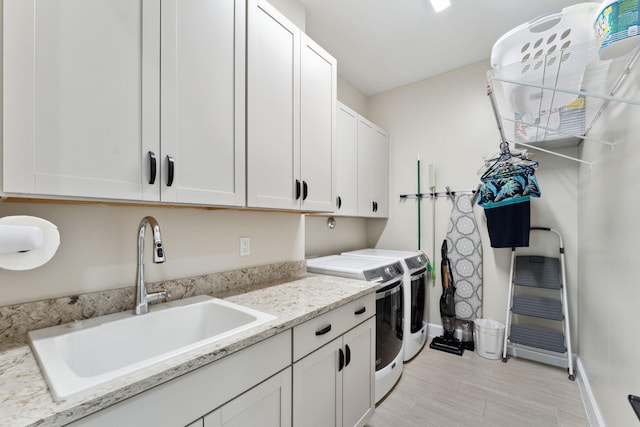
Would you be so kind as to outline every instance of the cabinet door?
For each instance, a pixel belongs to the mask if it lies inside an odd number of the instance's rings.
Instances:
[[[372,186],[371,188],[372,200],[376,202],[374,216],[384,218],[388,217],[389,211],[389,175],[388,152],[388,141],[386,133],[379,128],[374,127],[372,137],[372,153],[371,163],[373,167],[372,176]]]
[[[359,216],[369,217],[374,216],[374,206],[372,196],[372,192],[374,168],[372,161],[373,154],[373,135],[375,131],[373,125],[367,120],[358,115],[357,140],[357,151],[358,161],[357,172],[358,176],[357,180],[358,190],[358,204],[357,211]]]
[[[337,154],[336,165],[336,192],[337,196],[335,213],[341,215],[349,215],[353,216],[357,215],[358,179],[357,180],[358,168],[357,145],[358,123],[357,113],[339,102],[336,109],[336,150]]]
[[[369,217],[388,217],[388,146],[386,134],[374,124],[359,115],[358,124],[358,215]]]
[[[313,427],[340,426],[342,422],[341,418],[342,408],[342,376],[338,370],[339,366],[339,354],[342,344],[342,337],[334,340],[297,362],[293,366],[293,426]]]
[[[300,30],[264,0],[248,0],[247,77],[247,206],[252,207],[291,209],[299,209],[302,187],[300,175],[299,91],[300,77],[299,63],[300,43]]]
[[[291,426],[291,367],[269,379],[204,417],[204,427],[243,427],[250,426],[273,427],[284,427]]]
[[[109,198],[114,199],[159,200],[158,186],[149,184],[148,151],[159,154],[159,117],[160,1],[124,0],[6,0],[3,5],[4,21],[3,59],[4,75],[3,191],[12,193]]]
[[[357,426],[362,426],[372,417],[375,407],[375,317],[368,320],[344,335],[344,349],[346,356],[346,365],[343,370],[343,406],[342,425],[346,427]]]
[[[336,107],[336,71],[337,65],[336,60],[308,37],[302,33],[301,40],[300,67],[300,114],[301,174],[303,185],[302,209],[306,211],[317,211],[332,212],[334,208],[336,173],[335,165],[336,161],[335,127]]]
[[[216,205],[244,205],[245,170],[244,165],[244,66],[245,10],[244,1],[162,0],[162,44],[161,113],[162,160],[161,197],[162,201]],[[169,157],[173,162],[173,179],[169,187],[170,178]]]

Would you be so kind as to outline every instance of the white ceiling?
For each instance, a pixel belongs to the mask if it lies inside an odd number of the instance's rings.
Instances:
[[[452,6],[442,12],[435,13],[428,0],[299,0],[306,9],[306,32],[338,60],[338,74],[362,93],[369,96],[446,72],[490,57],[492,46],[499,37],[511,29],[542,15],[583,1],[569,0],[451,0]]]

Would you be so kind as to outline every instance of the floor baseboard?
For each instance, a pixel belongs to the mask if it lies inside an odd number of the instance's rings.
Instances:
[[[589,421],[591,427],[606,427],[590,385],[583,365],[579,356],[578,355],[576,362],[577,374],[577,379],[580,392],[582,396]]]

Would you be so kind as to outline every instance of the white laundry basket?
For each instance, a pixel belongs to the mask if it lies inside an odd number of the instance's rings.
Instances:
[[[500,359],[502,354],[502,346],[504,338],[505,328],[504,324],[494,320],[486,319],[476,319],[474,322],[474,329],[475,349],[478,355],[488,359]]]
[[[508,124],[505,129],[509,138],[514,138],[516,142],[555,147],[573,146],[580,142],[586,126],[585,113],[585,99],[577,95],[582,89],[584,72],[588,64],[597,59],[593,17],[600,4],[593,2],[578,4],[538,17],[515,28],[505,34],[494,44],[491,54],[491,63],[495,77],[502,79],[501,85],[505,105],[501,106],[507,119],[516,125]]]
[[[593,16],[600,5],[594,2],[577,4],[542,16],[516,27],[499,38],[492,48],[491,57],[492,68],[498,76],[526,83],[558,87],[580,91],[584,72],[588,63],[595,59],[595,49],[584,49],[595,45],[595,33],[593,27]],[[544,92],[537,88],[524,85],[506,85],[505,96],[513,112],[522,113],[538,113],[542,110],[548,111],[571,104],[576,98],[575,94],[548,90]]]

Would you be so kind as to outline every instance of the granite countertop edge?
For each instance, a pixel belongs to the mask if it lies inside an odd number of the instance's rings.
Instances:
[[[59,402],[53,400],[29,344],[14,345],[0,351],[0,422],[0,426],[61,426],[96,412],[179,376],[199,368],[294,327],[306,321],[375,291],[376,283],[329,276],[308,274],[302,277],[281,283],[266,283],[253,286],[240,292],[227,291],[210,295],[277,316],[276,319],[219,342],[190,352],[149,368],[144,371],[110,383],[89,394]]]

